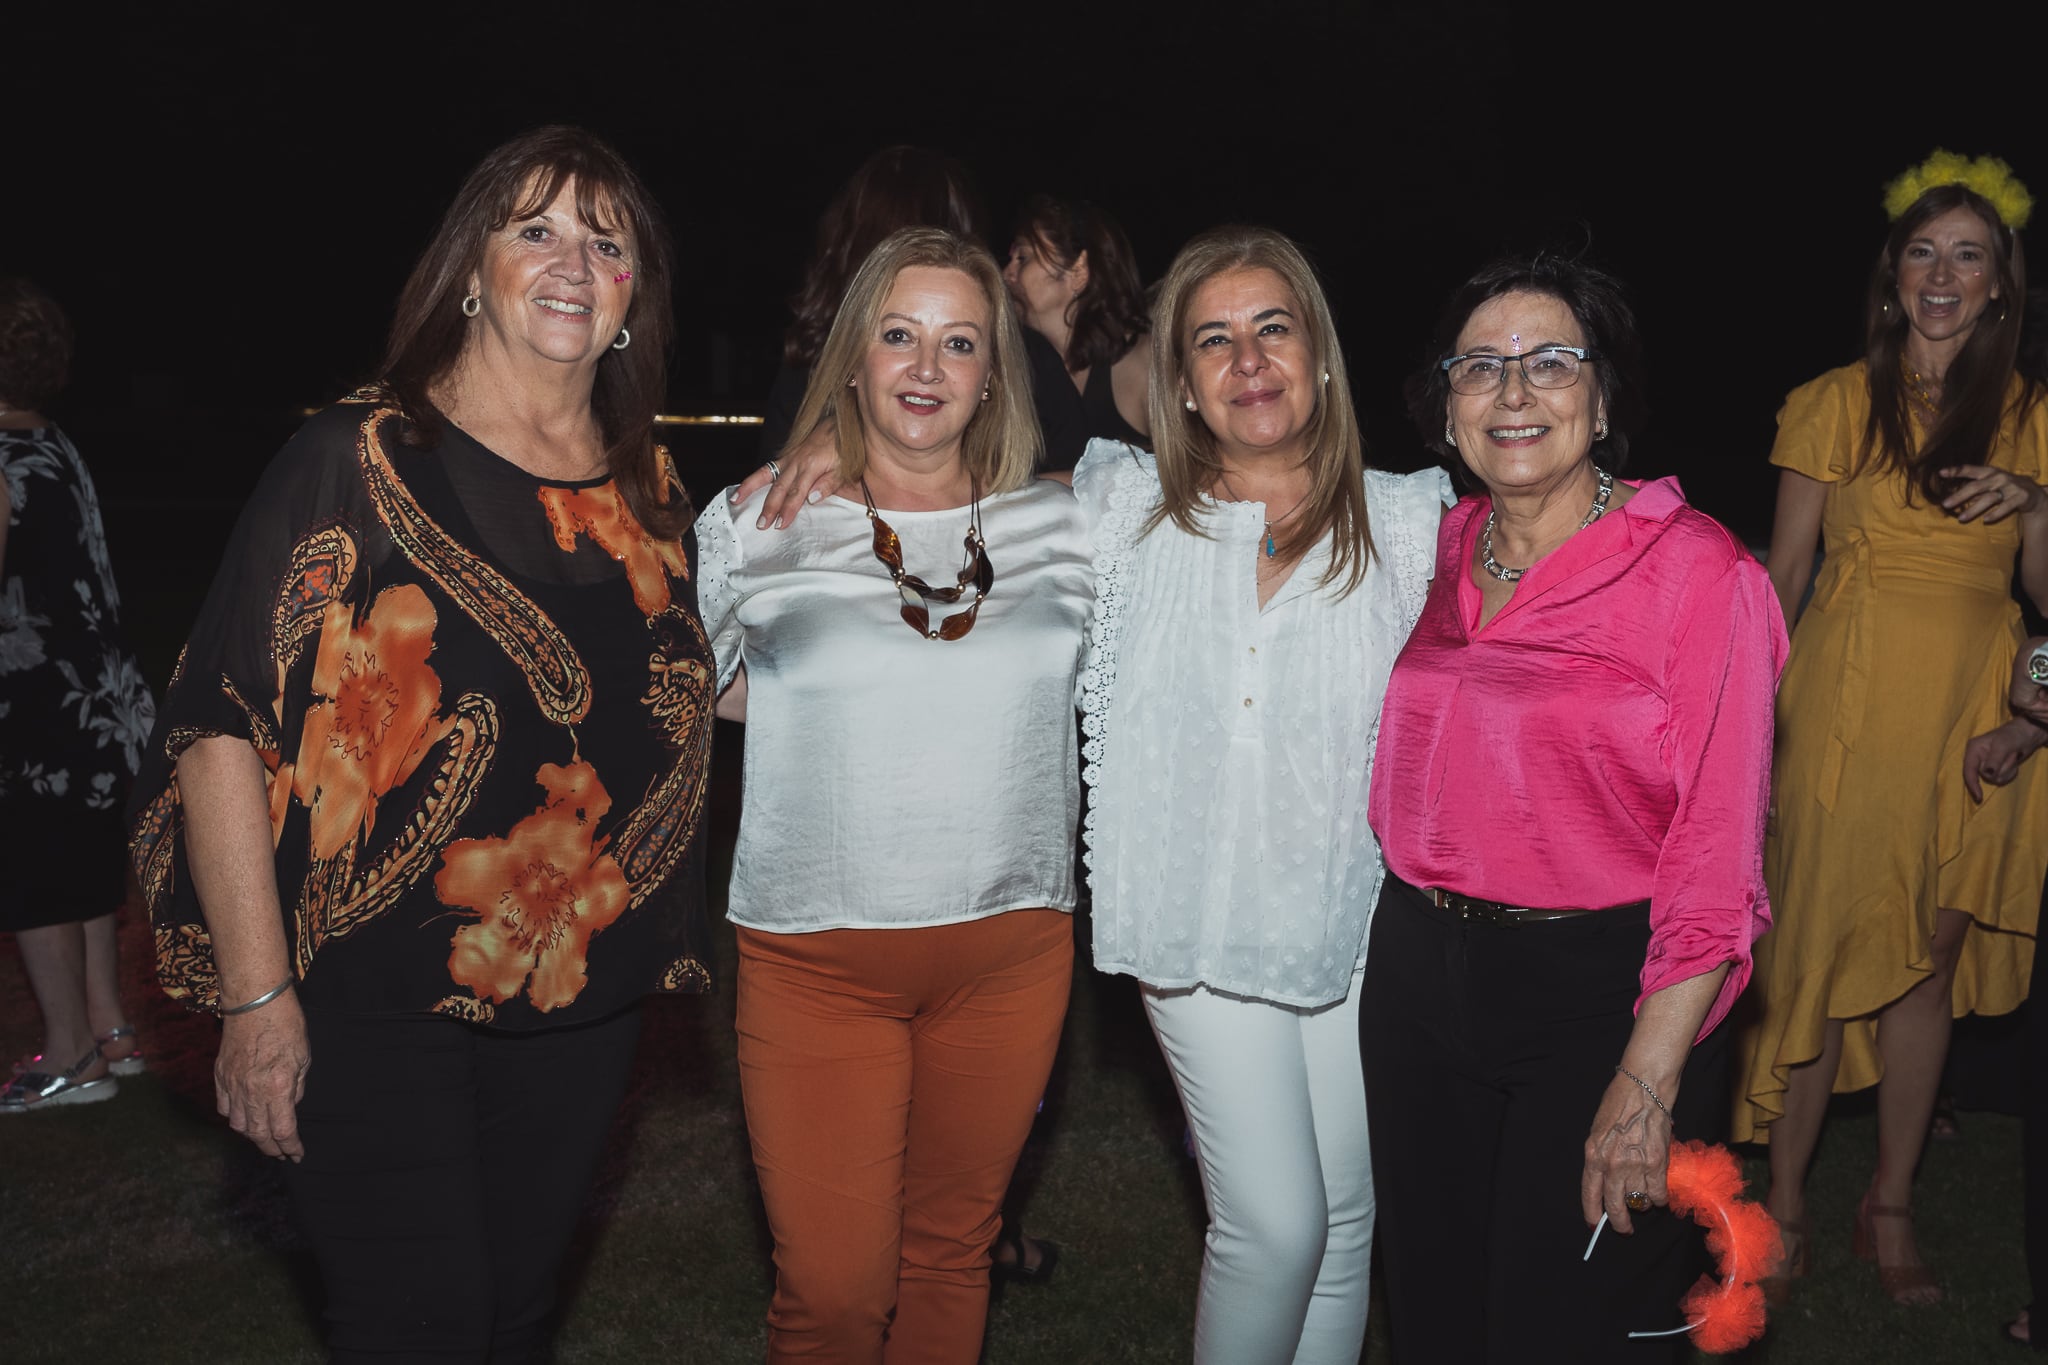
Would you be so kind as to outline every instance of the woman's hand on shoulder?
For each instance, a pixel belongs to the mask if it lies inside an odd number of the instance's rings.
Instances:
[[[281,997],[246,1014],[224,1016],[221,1044],[214,1071],[217,1107],[232,1129],[248,1138],[264,1155],[299,1161],[305,1152],[297,1131],[296,1106],[302,1098],[310,1059],[305,1021],[294,990],[287,990]]]
[[[1986,524],[1995,524],[2014,515],[2031,515],[2048,507],[2042,487],[2028,476],[1989,466],[1965,465],[1942,469],[1942,477],[1961,482],[1942,501],[1942,506],[1961,522],[1980,520]]]
[[[787,449],[774,460],[760,467],[736,487],[733,501],[742,504],[756,491],[771,484],[756,523],[757,529],[782,529],[793,524],[802,507],[840,491],[845,486],[838,477],[839,458],[835,427],[827,422],[811,433],[800,445]]]

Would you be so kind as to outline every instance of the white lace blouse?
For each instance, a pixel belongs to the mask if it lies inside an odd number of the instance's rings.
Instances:
[[[1317,584],[1330,554],[1327,538],[1260,609],[1254,558],[1263,539],[1263,504],[1218,502],[1207,509],[1208,538],[1186,534],[1167,521],[1141,538],[1141,526],[1161,495],[1155,459],[1129,446],[1093,441],[1075,473],[1074,488],[1095,537],[1097,603],[1083,673],[1084,776],[1092,789],[1084,833],[1094,906],[1095,965],[1167,990],[1199,985],[1234,995],[1311,1008],[1343,998],[1360,963],[1384,868],[1366,816],[1374,731],[1391,666],[1420,612],[1432,572],[1437,524],[1451,493],[1445,472],[1366,473],[1368,520],[1379,556],[1350,595]]]
[[[758,498],[736,509],[722,493],[698,517],[698,600],[724,689],[744,662],[749,680],[741,820],[728,901],[733,922],[770,933],[966,922],[1013,909],[1074,906],[1073,841],[1080,806],[1073,709],[1093,579],[1085,527],[1070,490],[1053,481],[983,501],[982,523],[995,584],[969,635],[949,642],[924,639],[901,621],[899,596],[872,550],[872,530],[860,503],[830,497],[807,509],[787,531],[757,531]],[[881,514],[901,537],[904,567],[936,586],[954,582],[969,514],[963,509]],[[933,608],[933,625],[966,606]]]

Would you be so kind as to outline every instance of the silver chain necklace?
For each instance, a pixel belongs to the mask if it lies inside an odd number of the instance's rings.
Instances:
[[[1524,568],[1507,568],[1498,563],[1494,557],[1492,545],[1497,513],[1491,508],[1482,533],[1482,566],[1496,579],[1507,582],[1518,582],[1528,570]],[[1583,530],[1602,517],[1607,509],[1614,482],[1612,474],[1604,469],[1596,467],[1598,489],[1589,510],[1578,529]]]

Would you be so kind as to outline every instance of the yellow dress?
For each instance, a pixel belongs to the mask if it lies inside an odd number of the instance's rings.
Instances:
[[[1780,689],[1765,871],[1776,927],[1759,942],[1738,1050],[1734,1138],[1762,1142],[1782,1109],[1788,1069],[1818,1057],[1828,1019],[1846,1020],[1836,1092],[1864,1089],[1883,1078],[1873,1015],[1928,975],[1937,908],[1963,910],[1975,918],[1954,982],[1955,1014],[2009,1012],[2025,999],[2048,854],[2048,753],[2025,761],[2015,782],[1972,802],[1961,779],[1967,740],[2010,719],[2005,701],[2013,658],[2024,637],[2010,587],[2021,537],[2016,517],[1990,526],[1959,522],[1908,489],[1897,471],[1850,478],[1870,408],[1864,366],[1860,363],[1825,374],[1787,397],[1770,461],[1829,484],[1821,523],[1826,558],[1796,629]],[[2009,413],[1989,462],[2048,483],[2048,401],[2016,425]]]

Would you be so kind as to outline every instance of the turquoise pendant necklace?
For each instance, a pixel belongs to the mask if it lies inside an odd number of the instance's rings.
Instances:
[[[1305,503],[1313,489],[1313,484],[1309,493],[1305,493],[1281,518],[1262,521],[1264,540],[1264,554],[1269,559],[1276,556],[1277,548],[1273,527],[1293,517]],[[1218,475],[1226,490],[1234,500],[1241,502],[1249,501],[1237,494],[1226,473],[1219,468]]]

